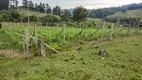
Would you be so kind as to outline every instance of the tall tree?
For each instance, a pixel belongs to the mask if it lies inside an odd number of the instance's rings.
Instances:
[[[47,13],[50,14],[52,13],[52,10],[50,6],[47,10]]]
[[[44,14],[45,12],[45,8],[46,8],[44,3],[42,3],[42,7]]]
[[[37,3],[35,3],[35,11],[39,11],[39,9]]]
[[[46,14],[49,7],[48,3],[46,4],[45,5],[45,12]]]
[[[9,0],[0,0],[0,10],[6,9],[7,10],[9,6]]]
[[[58,6],[57,6],[53,8],[53,14],[57,15],[61,15],[61,8]]]
[[[78,7],[77,6],[73,12],[73,20],[76,21],[81,22],[79,21],[84,21],[88,14],[88,10],[85,8],[81,6]]]
[[[45,6],[45,13],[46,13],[50,14],[52,11],[51,7],[48,5],[48,2]]]
[[[28,1],[26,0],[24,0],[22,1],[23,5],[24,8],[28,8]]]
[[[42,13],[45,13],[45,4],[44,3],[40,3],[38,6],[38,11]]]
[[[34,5],[32,1],[30,0],[29,3],[29,8],[30,10],[34,10]]]
[[[19,4],[18,0],[9,0],[10,5],[9,3],[10,8],[18,8],[18,2]]]
[[[18,7],[18,2],[19,4],[18,0],[15,0],[15,5],[17,9]]]

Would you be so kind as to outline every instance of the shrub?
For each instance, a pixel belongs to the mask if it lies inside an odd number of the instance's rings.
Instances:
[[[53,22],[59,22],[59,19],[55,16],[49,15],[45,15],[47,16],[41,17],[40,22],[43,23],[41,24],[45,26],[47,22],[51,22],[49,23],[53,24]]]

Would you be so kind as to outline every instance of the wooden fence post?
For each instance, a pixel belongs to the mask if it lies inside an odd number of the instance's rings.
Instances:
[[[3,25],[2,27],[2,23],[0,23],[0,29],[2,29]]]
[[[86,21],[84,25],[85,29],[85,38],[87,38],[87,25]]]
[[[113,36],[113,32],[114,24],[113,22],[112,24],[110,32],[110,35],[109,40],[112,40]]]
[[[74,29],[76,26],[76,22],[74,22]]]
[[[25,54],[26,52],[26,57],[30,57],[30,51],[29,50],[30,42],[29,37],[30,39],[29,30],[27,28],[25,31],[25,36],[26,34],[25,38],[26,36],[25,43],[25,52],[26,50]]]
[[[126,34],[128,36],[131,30],[131,27],[130,29],[131,25],[130,24],[131,22],[129,20],[129,24]]]
[[[115,31],[116,37],[118,37],[118,31],[120,27],[120,24],[118,24],[116,28],[116,33]]]
[[[45,45],[44,46],[45,43],[43,39],[40,39],[40,44],[41,52],[42,56],[46,56]]]
[[[33,36],[36,38],[37,35],[36,32],[37,31],[36,24],[34,24],[34,32]]]
[[[139,34],[140,26],[140,21],[138,21],[138,29],[137,33]]]
[[[79,23],[79,28],[82,28],[82,23]]]
[[[102,32],[101,38],[103,41],[104,34],[105,22],[106,21],[103,21]]]
[[[57,53],[58,53],[60,52],[55,49],[49,46],[48,44],[44,43],[45,46]]]
[[[66,39],[65,33],[66,35],[65,29],[65,25],[66,27],[65,22],[63,22],[63,43],[65,43],[65,37]]]
[[[37,38],[37,27],[35,23],[34,26],[34,31],[33,38],[34,36],[35,40],[34,39],[35,45],[37,49],[37,41],[38,43]]]
[[[116,37],[118,37],[118,31],[120,27],[120,19],[117,20],[117,21],[115,34],[116,34]]]

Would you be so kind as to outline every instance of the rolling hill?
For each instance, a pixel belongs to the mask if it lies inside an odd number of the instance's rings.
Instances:
[[[142,20],[142,9],[139,9],[135,10],[127,10],[127,12],[125,13],[121,12],[117,12],[114,14],[106,17],[109,18],[115,18],[119,19],[124,18],[141,18]]]
[[[24,9],[20,10],[19,8],[18,11],[21,15],[28,16],[29,13],[29,17],[30,16],[34,15],[38,17],[42,17],[48,15],[50,15],[55,16],[59,18],[59,16],[51,14],[47,14],[38,12],[33,11],[29,11],[29,12],[28,14],[28,10]]]

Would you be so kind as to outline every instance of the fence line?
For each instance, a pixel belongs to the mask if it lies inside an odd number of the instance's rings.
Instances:
[[[83,26],[81,31],[75,35],[74,39],[76,40],[76,38],[82,34],[84,31],[83,37],[85,34],[85,39],[89,37],[92,37],[94,35],[101,29],[101,39],[103,40],[105,38],[105,34],[106,34],[108,33],[107,38],[108,36],[109,40],[112,40],[114,36],[115,33],[117,37],[119,33],[120,34],[123,33],[125,35],[129,35],[129,33],[135,28],[132,28],[128,27],[127,30],[124,26],[118,26],[114,24],[116,23],[112,23],[109,31],[107,31],[109,32],[104,31],[107,27],[105,26],[106,22],[104,21],[102,21],[102,26],[97,28],[95,31],[88,36],[87,29],[88,31],[87,27],[88,28],[86,24],[81,25]],[[36,44],[36,48],[38,48],[38,40],[40,41],[40,49],[42,56],[46,56],[46,52],[45,48],[46,50],[45,46],[46,47],[50,49],[56,53],[60,52],[50,46],[44,42],[44,39],[38,39],[37,37],[37,27],[35,23],[33,30],[34,28],[33,36],[32,38],[34,39],[36,43],[34,44]],[[25,31],[25,37],[26,35],[25,40],[25,52],[27,57],[31,56],[30,55],[30,47],[29,49],[30,43],[29,45],[30,41],[30,36],[29,31],[27,28]],[[63,41],[64,44],[62,45],[67,45],[65,44],[66,38],[66,25],[64,21],[63,23],[63,27],[61,28],[63,28],[60,33],[58,33],[54,40],[53,39],[54,43],[63,32],[63,39],[62,37]],[[139,30],[139,26],[136,27],[138,27],[137,30]],[[121,27],[122,27],[120,30],[118,29]],[[123,32],[127,31],[126,32],[126,33]]]

